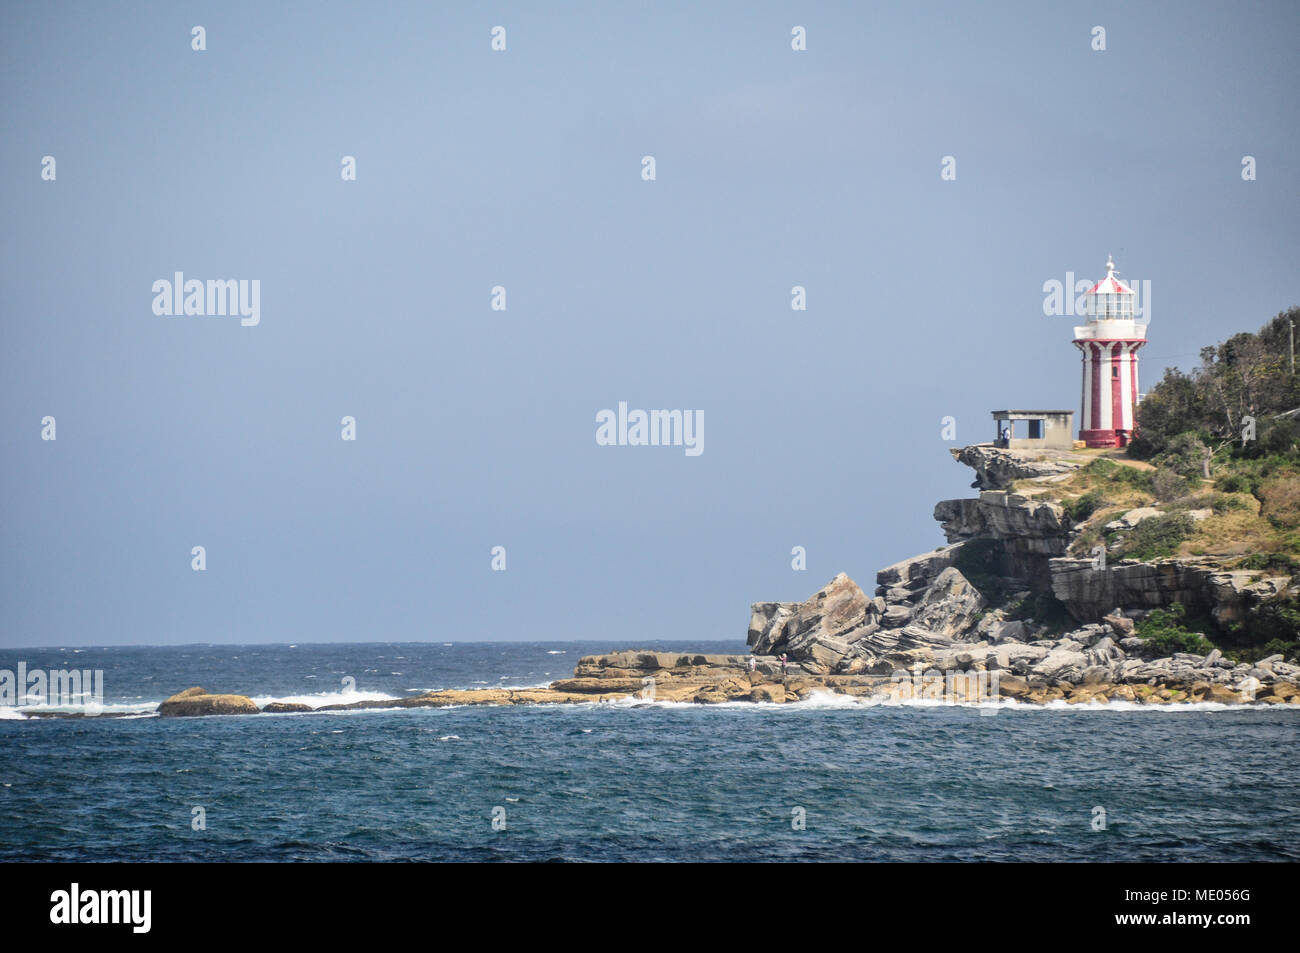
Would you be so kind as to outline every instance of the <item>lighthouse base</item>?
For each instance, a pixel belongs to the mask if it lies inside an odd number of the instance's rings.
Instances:
[[[1079,439],[1083,441],[1088,448],[1120,448],[1128,446],[1132,439],[1131,431],[1108,429],[1104,430],[1098,429],[1080,431]]]

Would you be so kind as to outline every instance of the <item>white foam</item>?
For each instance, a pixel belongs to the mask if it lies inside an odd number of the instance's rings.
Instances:
[[[1074,712],[1091,714],[1110,712],[1242,712],[1250,710],[1292,710],[1300,712],[1300,705],[1282,704],[1229,704],[1217,702],[1186,702],[1154,705],[1123,701],[1095,702],[1072,704],[1059,700],[1044,704],[1024,703],[1008,698],[970,702],[953,702],[935,699],[897,699],[880,696],[854,696],[826,691],[815,691],[799,701],[784,703],[757,702],[738,700],[704,705],[691,701],[670,701],[625,697],[598,704],[621,708],[644,706],[666,709],[749,709],[769,711],[844,710],[866,708],[910,708],[927,709],[960,708],[979,710],[981,714],[995,714],[1002,711],[1027,712]]]
[[[357,690],[324,692],[283,696],[272,696],[268,695],[252,696],[251,699],[260,709],[271,703],[296,704],[304,704],[314,708],[332,704],[348,704],[361,701],[381,701],[392,700],[398,697],[380,692],[369,692]]]
[[[133,702],[129,703],[99,704],[26,704],[15,707],[10,706],[0,707],[0,719],[7,719],[11,720],[25,717],[24,713],[28,712],[51,713],[81,713],[87,716],[98,716],[108,714],[148,714],[155,710],[157,702]]]

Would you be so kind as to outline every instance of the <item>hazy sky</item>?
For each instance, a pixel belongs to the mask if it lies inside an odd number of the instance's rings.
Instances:
[[[488,13],[431,3],[6,4],[0,14],[3,102],[0,106],[0,313],[4,320],[0,391],[0,645],[349,640],[744,639],[750,601],[804,599],[840,570],[871,590],[877,568],[944,543],[930,512],[938,499],[973,494],[949,447],[993,438],[990,410],[1011,406],[1078,408],[1080,380],[1069,317],[1043,315],[1044,281],[1102,277],[1110,253],[1124,277],[1152,281],[1150,341],[1141,364],[1144,391],[1170,363],[1191,367],[1200,348],[1300,303],[1300,108],[1295,67],[1300,4],[1279,3],[745,3],[494,4]],[[704,449],[596,445],[596,413],[619,405],[703,411]],[[259,280],[260,318],[154,315],[154,281],[186,278]],[[957,418],[957,444],[940,439],[943,416]],[[791,547],[807,548],[807,572],[791,570]],[[807,311],[791,310],[792,286],[807,288]],[[807,28],[807,51],[791,50],[793,26]],[[491,570],[491,547],[506,547],[506,571]],[[490,309],[495,285],[507,288],[507,310]],[[491,50],[493,26],[506,27],[506,51]],[[206,28],[206,51],[191,49],[193,25]],[[343,416],[356,418],[356,441],[341,440]],[[342,180],[341,159],[355,156],[357,180]],[[1245,155],[1256,157],[1257,181],[1242,181]],[[955,157],[956,180],[941,180],[942,157]],[[57,440],[41,440],[43,417],[55,417]],[[206,571],[190,569],[196,545],[206,547]],[[1106,51],[1093,51],[1093,26],[1105,27]],[[657,179],[642,180],[644,155],[655,157]]]

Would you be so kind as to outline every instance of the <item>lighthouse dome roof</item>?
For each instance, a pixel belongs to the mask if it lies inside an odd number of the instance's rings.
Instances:
[[[1115,267],[1112,259],[1108,259],[1107,266],[1107,276],[1095,284],[1087,293],[1091,295],[1106,294],[1134,294],[1131,288],[1114,276]]]

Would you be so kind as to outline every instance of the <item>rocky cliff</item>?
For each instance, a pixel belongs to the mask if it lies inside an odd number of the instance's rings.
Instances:
[[[1296,594],[1300,579],[1227,568],[1223,560],[1181,557],[1148,562],[1071,557],[1068,552],[1085,527],[1071,519],[1054,490],[1093,458],[1054,450],[1031,453],[975,445],[952,452],[955,459],[975,469],[977,498],[940,501],[933,511],[951,545],[879,570],[873,597],[842,573],[803,603],[758,602],[752,606],[747,642],[758,655],[786,655],[807,672],[817,674],[883,674],[923,662],[940,670],[1004,670],[1029,679],[1042,690],[1082,684],[1161,684],[1172,681],[1252,687],[1266,672],[1290,681],[1300,670],[1277,655],[1265,666],[1181,653],[1159,659],[1134,633],[1135,623],[1151,610],[1181,604],[1229,626],[1270,601]],[[1074,628],[1049,636],[1046,620],[1033,618],[1023,607],[1044,604],[1062,607]]]

